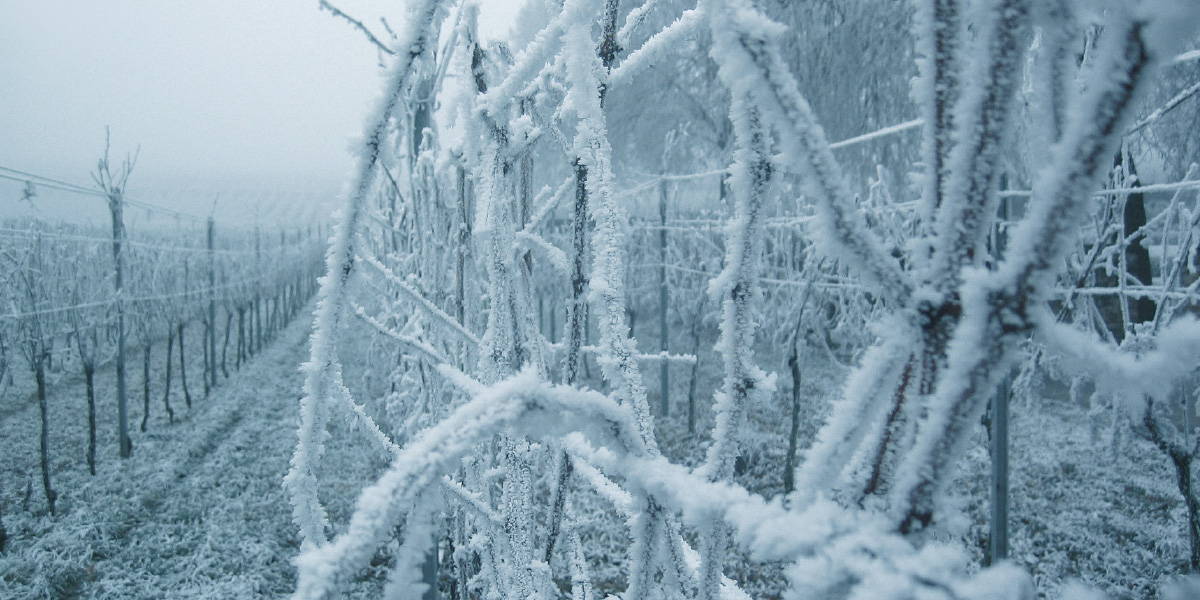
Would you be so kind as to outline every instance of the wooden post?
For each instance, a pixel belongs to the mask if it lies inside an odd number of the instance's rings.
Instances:
[[[422,600],[436,600],[439,598],[438,589],[439,567],[439,555],[436,543],[434,548],[426,554],[425,559],[422,565],[422,582],[426,584],[426,588],[422,595]]]
[[[123,247],[126,235],[123,219],[123,191],[118,189],[110,189],[107,194],[112,223],[112,250],[114,261],[114,283],[115,305],[117,316],[117,354],[115,363],[117,384],[118,430],[119,456],[123,458],[131,457],[132,445],[129,435],[128,422],[125,352],[126,333],[124,318],[123,282],[124,262]]]
[[[785,461],[783,477],[784,493],[789,495],[794,489],[794,479],[798,446],[798,437],[800,422],[801,394],[800,388],[802,375],[799,365],[799,334],[801,321],[798,317],[797,324],[791,343],[790,355],[787,360],[787,364],[792,380],[790,425],[788,446]]]
[[[585,264],[586,256],[587,206],[588,199],[586,184],[588,173],[587,166],[577,159],[574,164],[575,182],[575,199],[572,223],[572,261],[571,298],[568,304],[567,317],[564,329],[565,356],[563,366],[563,381],[569,385],[575,383],[578,376],[582,345],[586,344],[587,322],[584,289],[587,281]],[[586,371],[586,360],[583,367]]]
[[[255,290],[251,312],[251,319],[253,327],[253,352],[256,353],[262,349],[263,341],[261,316],[260,307],[260,295],[261,291],[259,277],[260,279],[262,271],[261,258],[261,250],[260,229],[256,224],[255,231],[255,274],[256,280],[253,285]]]
[[[1011,377],[1006,377],[1000,388],[992,398],[991,433],[991,517],[989,543],[989,564],[994,565],[1008,557],[1008,441],[1009,403],[1011,391]]]
[[[1005,377],[992,399],[990,421],[991,484],[991,508],[988,563],[993,565],[1008,557],[1008,513],[1009,503],[1008,492],[1009,486],[1008,477],[1009,473],[1008,448],[1009,403],[1011,395],[1012,378],[1011,374]],[[995,257],[998,262],[1005,252],[1007,240],[1006,223],[1009,219],[1009,198],[1001,198],[998,217],[1000,222],[997,228],[995,238]],[[1008,187],[1004,184],[1007,178],[1003,178],[1001,187]]]
[[[659,274],[659,306],[660,334],[660,351],[666,354],[669,349],[668,332],[668,292],[666,270],[667,258],[667,233],[666,229],[667,199],[666,180],[660,180],[659,187],[659,212],[660,218],[659,243],[659,255],[660,259]],[[669,362],[664,357],[660,362],[660,416],[665,417],[669,416],[670,411],[669,392]]]
[[[215,225],[214,218],[210,215],[206,221],[206,236],[208,260],[208,323],[209,333],[207,337],[209,361],[208,360],[209,369],[206,375],[211,387],[215,388],[217,384],[216,355],[216,332],[215,325],[216,321],[215,296],[215,253],[214,249]]]
[[[186,313],[180,315],[176,325],[177,333],[179,356],[181,385],[184,395],[186,407],[190,410],[192,406],[192,401],[189,389],[187,384],[186,371],[185,342],[185,329],[187,318]],[[184,257],[184,291],[189,293],[190,281],[190,270],[188,258]]]

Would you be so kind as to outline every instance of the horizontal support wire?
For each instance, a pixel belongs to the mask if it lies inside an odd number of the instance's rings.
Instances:
[[[0,320],[17,320],[37,316],[109,306],[115,304],[119,301],[129,304],[205,294],[216,291],[254,284],[258,282],[259,278],[248,278],[237,282],[193,290],[157,295],[119,298],[111,298],[106,300],[80,304],[71,306],[59,307],[16,313],[0,314]]]
[[[34,230],[23,230],[0,227],[0,237],[7,237],[19,239],[33,239],[37,237],[52,239],[102,244],[109,244],[113,241],[111,237],[99,237]],[[209,253],[209,249],[202,247],[167,245],[125,239],[122,243],[127,246],[165,251],[178,252]],[[254,250],[213,249],[213,254],[234,255],[249,255],[256,254]],[[282,249],[282,246],[272,246],[272,249],[278,248]]]
[[[1059,288],[1052,291],[1057,298],[1074,294],[1092,296],[1114,296],[1123,295],[1129,297],[1163,297],[1164,293],[1161,287],[1141,285],[1143,286],[1108,287]],[[759,277],[755,281],[770,285],[804,287],[811,286],[815,289],[860,291],[867,289],[859,284],[847,282],[814,282],[781,278]],[[665,268],[669,270],[711,278],[715,275],[709,272],[677,265],[655,263],[634,265],[633,268],[644,269],[652,269]],[[1165,297],[1180,299],[1199,298],[1200,292],[1194,291],[1165,291]]]
[[[98,197],[107,200],[108,194],[101,190],[94,189],[53,178],[11,168],[0,165],[0,179],[4,179],[67,192]],[[135,199],[125,197],[121,200],[127,205],[146,210],[155,211],[175,217],[188,218],[203,221],[205,217]]]

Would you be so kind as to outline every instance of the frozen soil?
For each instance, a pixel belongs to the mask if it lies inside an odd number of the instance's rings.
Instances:
[[[110,372],[99,377],[99,424],[98,475],[90,476],[83,458],[86,436],[81,384],[65,384],[51,390],[53,475],[59,498],[57,515],[48,515],[36,465],[37,408],[13,411],[0,422],[0,445],[6,472],[3,485],[4,521],[9,537],[6,551],[0,555],[0,598],[187,598],[278,597],[291,592],[295,573],[290,561],[299,547],[282,481],[295,440],[295,418],[299,387],[297,367],[306,356],[307,318],[293,322],[266,348],[204,398],[200,381],[190,382],[194,395],[191,411],[175,398],[176,422],[170,426],[160,413],[161,389],[157,390],[149,432],[134,434],[134,457],[124,461],[116,459]],[[140,419],[140,359],[130,387],[136,392],[131,421],[135,428]]]

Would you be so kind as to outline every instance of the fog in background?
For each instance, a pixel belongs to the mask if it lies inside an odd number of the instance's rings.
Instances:
[[[220,222],[298,224],[326,219],[353,163],[348,149],[381,85],[378,52],[346,23],[319,9],[317,0],[211,0],[197,3],[177,0],[117,0],[98,2],[58,0],[0,0],[0,165],[87,186],[104,145],[105,126],[111,127],[113,158],[141,150],[128,190],[130,198],[206,216],[215,204]],[[28,215],[75,220],[104,220],[108,214],[102,199],[40,188],[34,202],[22,202],[22,184],[0,179],[0,217]],[[333,3],[384,34],[377,18],[385,15],[395,27],[403,18],[404,1],[343,0]],[[491,38],[505,33],[521,0],[484,1],[480,29]],[[131,226],[172,217],[132,208],[127,218]]]

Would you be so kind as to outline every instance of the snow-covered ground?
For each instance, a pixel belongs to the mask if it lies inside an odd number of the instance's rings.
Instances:
[[[36,404],[8,411],[0,422],[4,473],[4,521],[9,535],[7,551],[0,557],[0,598],[178,598],[285,597],[294,589],[298,536],[281,482],[294,447],[298,391],[297,367],[304,358],[309,324],[304,312],[273,343],[204,399],[198,381],[191,412],[176,398],[177,422],[169,426],[160,410],[161,388],[153,387],[152,419],[147,433],[135,432],[134,458],[120,462],[112,452],[113,408],[110,393],[101,393],[99,474],[91,478],[83,461],[85,437],[81,383],[68,379],[50,391],[55,488],[60,492],[58,516],[47,515],[36,471]],[[1114,458],[1105,439],[1091,439],[1086,415],[1062,398],[1061,390],[1049,389],[1041,401],[1020,400],[1013,424],[1012,557],[1032,572],[1041,592],[1051,595],[1070,578],[1081,578],[1114,593],[1131,592],[1137,597],[1152,597],[1162,578],[1179,569],[1186,552],[1182,510],[1167,463],[1144,442],[1132,441]],[[378,455],[335,420],[326,464],[321,473],[334,523],[344,523],[360,488],[383,466]],[[758,434],[747,439],[748,467],[738,481],[771,497],[779,491],[787,421],[778,402],[755,407],[749,416]],[[978,540],[977,557],[986,543],[987,454],[982,428],[956,488],[965,499],[966,540]],[[775,598],[782,586],[776,570],[738,557],[730,571],[756,597]],[[703,443],[688,442],[681,414],[661,422],[666,451],[686,464],[702,459]],[[831,366],[812,362],[805,383],[806,410],[820,420],[834,378]],[[602,518],[587,527],[597,548],[609,546],[618,557],[624,534]],[[387,560],[360,574],[350,593],[357,597],[378,590]],[[98,373],[98,388],[105,392],[111,388],[111,368]],[[709,398],[702,398],[702,432],[707,432]],[[153,383],[161,387],[161,359],[156,355]],[[702,372],[702,389],[711,388],[713,374]],[[133,423],[140,422],[141,400],[133,404]],[[685,394],[686,383],[678,379],[676,393]]]
[[[294,573],[289,561],[299,547],[280,481],[295,441],[296,369],[303,356],[307,319],[300,318],[283,331],[277,339],[205,398],[197,381],[189,381],[195,396],[190,412],[175,398],[176,424],[168,425],[156,395],[149,432],[134,434],[134,457],[123,462],[115,457],[111,373],[106,370],[100,376],[98,475],[89,477],[83,457],[86,436],[81,384],[71,383],[51,389],[53,477],[59,495],[58,516],[47,515],[36,470],[36,403],[0,421],[4,470],[4,522],[9,535],[7,551],[0,558],[0,598],[229,598],[274,597],[290,592]],[[134,404],[133,423],[140,423],[140,400]],[[32,490],[25,510],[26,477]]]

